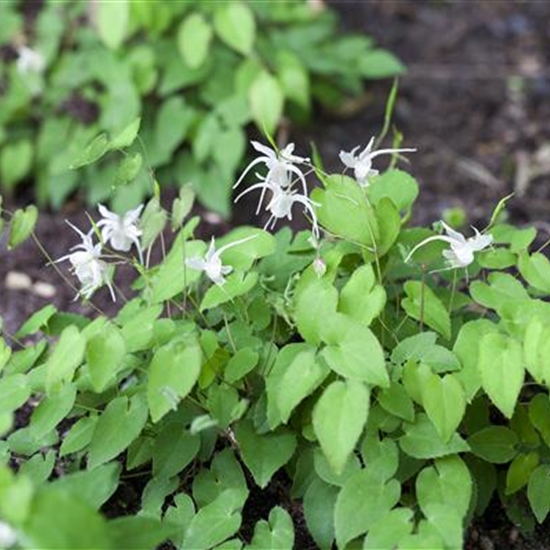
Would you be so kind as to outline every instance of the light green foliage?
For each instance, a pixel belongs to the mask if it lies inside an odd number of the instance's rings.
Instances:
[[[472,269],[432,273],[419,261],[404,263],[405,256],[428,230],[405,228],[419,187],[406,173],[394,169],[373,178],[370,186],[360,187],[350,176],[322,175],[322,187],[313,191],[321,234],[317,243],[308,230],[293,236],[288,227],[274,234],[252,227],[239,227],[211,242],[197,238],[198,217],[187,220],[196,192],[184,185],[171,208],[165,208],[158,185],[139,222],[144,256],[160,257],[137,266],[132,296],[114,317],[66,314],[49,305],[29,316],[12,341],[7,332],[0,342],[0,517],[19,533],[21,548],[155,548],[167,540],[177,548],[290,549],[305,528],[320,548],[434,548],[452,550],[461,547],[468,520],[486,509],[496,490],[511,517],[543,522],[549,513],[550,414],[548,356],[550,311],[544,273],[545,259],[529,250],[534,232],[496,225],[494,258],[477,251]],[[235,15],[240,9],[256,19],[256,4],[212,5],[209,12],[190,5],[184,13],[176,2],[172,6],[183,22],[176,66],[189,82],[211,64],[222,39],[239,59],[263,43],[260,31],[247,38],[235,35]],[[245,122],[238,102],[219,103],[203,120],[188,113],[187,99],[167,93],[157,123],[165,137],[151,151],[167,162],[187,130],[196,133],[195,152],[205,163],[216,146],[214,132],[226,132],[231,117]],[[73,157],[93,172],[108,159],[107,152],[129,149],[117,168],[119,194],[138,154],[146,164],[146,152],[131,150],[150,126],[144,115],[75,148]],[[131,3],[129,18],[144,18],[160,37],[170,24],[172,11],[147,11],[146,3]],[[19,241],[30,234],[37,212],[30,207],[16,214],[1,210]],[[248,510],[260,492],[278,498],[253,525]],[[128,511],[107,520],[123,491],[135,486],[140,488]],[[238,79],[254,81],[263,70],[251,56]],[[187,33],[201,33],[207,52],[190,52]],[[424,263],[435,261],[444,247],[428,247],[418,253]],[[286,85],[300,77],[288,51]],[[207,251],[220,251],[221,280]],[[300,499],[306,523],[295,521]],[[170,127],[186,119],[186,129]],[[17,474],[6,467],[17,463]]]
[[[274,134],[285,116],[298,123],[309,120],[313,101],[334,109],[349,96],[359,96],[367,79],[387,78],[403,73],[404,67],[392,54],[376,47],[370,37],[340,33],[335,13],[328,7],[319,12],[302,0],[284,15],[276,4],[238,1],[211,4],[194,0],[182,3],[160,0],[153,3],[116,0],[87,7],[45,2],[25,24],[17,2],[2,7],[0,47],[18,49],[23,43],[43,57],[43,67],[20,73],[14,58],[3,65],[3,108],[0,117],[0,180],[4,190],[10,192],[24,181],[36,182],[36,199],[59,208],[71,193],[80,189],[90,205],[109,200],[121,211],[135,205],[153,190],[152,170],[162,184],[192,184],[202,204],[229,217],[231,188],[246,150],[246,127],[252,119],[260,130]],[[131,133],[138,118],[139,140],[126,139]]]

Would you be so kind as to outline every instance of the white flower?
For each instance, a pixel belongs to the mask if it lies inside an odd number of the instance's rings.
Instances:
[[[216,250],[214,237],[212,237],[210,245],[204,257],[204,258],[193,257],[186,260],[186,265],[191,268],[197,270],[204,271],[209,279],[216,284],[222,285],[226,282],[224,277],[233,271],[232,267],[223,265],[220,257],[223,252],[230,248],[255,238],[258,235],[251,235],[251,236],[229,243]]]
[[[439,240],[446,242],[450,245],[450,249],[443,251],[443,255],[447,261],[450,268],[455,268],[466,267],[474,261],[474,252],[480,251],[486,248],[494,241],[490,234],[483,235],[475,228],[473,228],[475,233],[474,237],[466,238],[460,233],[454,230],[442,221],[441,223],[447,235],[440,235],[429,237],[416,245],[408,255],[405,260],[407,263],[416,250],[428,243]]]
[[[319,229],[316,215],[313,206],[319,206],[308,198],[306,189],[303,195],[299,193],[290,186],[284,188],[271,181],[266,178],[259,183],[253,185],[236,197],[235,202],[251,191],[258,189],[262,189],[258,207],[260,209],[266,189],[272,192],[272,196],[265,209],[270,212],[270,216],[263,229],[273,229],[278,219],[286,217],[288,220],[292,220],[292,207],[297,203],[303,205],[305,210],[309,213],[312,219],[312,231],[315,239],[319,239]]]
[[[0,520],[0,548],[9,548],[13,546],[17,541],[17,534],[13,528],[8,524]]]
[[[142,230],[137,227],[137,222],[143,208],[143,204],[134,209],[127,212],[124,216],[120,216],[110,211],[104,206],[99,204],[98,209],[103,217],[96,225],[101,228],[102,239],[106,243],[110,243],[113,249],[119,251],[128,252],[133,243],[137,248],[141,263],[143,263],[142,253],[139,238],[142,234]]]
[[[251,141],[252,146],[262,155],[253,160],[245,169],[233,187],[236,188],[241,182],[246,174],[257,164],[264,164],[268,170],[265,176],[256,175],[261,181],[265,181],[284,189],[289,188],[292,184],[293,180],[297,178],[301,183],[304,190],[304,194],[307,194],[307,186],[304,173],[294,165],[309,162],[309,158],[294,156],[294,144],[290,143],[280,151],[276,151],[255,141]],[[258,215],[265,192],[265,189],[262,193],[256,212]]]
[[[350,152],[341,151],[339,155],[342,162],[349,168],[354,169],[354,176],[360,186],[365,187],[369,186],[369,178],[378,175],[379,171],[372,168],[372,162],[375,157],[385,154],[391,154],[403,152],[415,152],[416,149],[407,148],[399,149],[388,149],[372,150],[375,139],[373,136],[363,151],[358,154],[357,153],[361,146],[354,147]]]
[[[43,71],[45,67],[45,59],[41,53],[25,46],[21,46],[18,50],[18,58],[16,62],[18,72],[21,74],[27,74],[32,72],[39,73]]]
[[[105,283],[108,287],[113,301],[117,301],[110,280],[109,265],[101,259],[101,243],[93,244],[91,235],[93,230],[86,234],[83,233],[76,227],[69,222],[67,222],[69,226],[75,230],[82,238],[82,243],[78,244],[71,248],[74,252],[57,259],[55,263],[67,260],[72,264],[71,272],[78,278],[82,286],[75,299],[82,295],[85,299],[89,299],[96,289],[100,287]]]

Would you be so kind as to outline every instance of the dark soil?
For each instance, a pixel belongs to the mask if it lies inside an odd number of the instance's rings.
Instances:
[[[330,1],[341,15],[344,29],[373,35],[378,44],[397,54],[409,69],[401,80],[399,98],[393,122],[404,135],[404,144],[418,148],[418,152],[408,156],[411,165],[405,166],[421,183],[421,191],[414,221],[428,223],[440,219],[444,209],[457,205],[465,209],[469,222],[483,226],[499,199],[514,191],[517,195],[510,203],[510,215],[513,222],[535,224],[545,238],[550,230],[550,1],[468,0],[447,1],[443,0],[364,0],[355,2]],[[10,253],[0,247],[0,312],[6,333],[13,333],[32,312],[52,301],[59,309],[92,313],[94,308],[73,301],[75,293],[46,261],[33,241]],[[316,143],[329,169],[341,170],[338,152],[366,142],[381,129],[385,100],[391,84],[384,82],[368,86],[365,107],[344,118],[331,113],[321,113],[309,128],[291,129],[290,138],[305,148],[311,140]],[[531,538],[523,536],[507,519],[495,498],[485,515],[475,521],[468,533],[466,548],[489,550],[550,550],[550,526],[547,521]],[[88,222],[79,202],[66,206],[62,213],[43,214],[38,225],[38,236],[52,258],[61,257],[78,239],[62,218],[67,218],[80,227],[88,227]],[[19,290],[6,287],[6,278],[9,272],[20,272],[30,277],[32,283]],[[103,289],[93,298],[97,308],[113,314],[121,304],[111,304],[107,290]],[[51,299],[38,296],[33,285],[37,280],[54,285],[55,294]],[[250,203],[245,203],[236,211],[235,220],[251,221]],[[221,233],[228,227],[215,221],[206,227],[206,232]],[[261,493],[258,498],[258,518],[264,516]],[[247,516],[257,518],[253,510],[247,509]]]

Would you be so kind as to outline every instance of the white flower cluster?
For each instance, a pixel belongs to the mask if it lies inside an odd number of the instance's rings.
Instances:
[[[142,264],[143,258],[139,238],[142,232],[138,225],[139,217],[143,208],[143,205],[127,212],[124,216],[120,216],[110,211],[102,205],[98,205],[99,210],[103,217],[97,222],[96,227],[100,229],[101,235],[101,242],[93,242],[94,227],[86,234],[69,222],[67,224],[80,235],[82,242],[71,248],[72,252],[58,259],[55,263],[68,260],[71,264],[71,271],[78,279],[81,284],[81,288],[76,297],[82,296],[87,300],[100,286],[107,285],[111,294],[112,300],[117,301],[112,284],[112,265],[106,262],[102,253],[103,246],[110,245],[114,251],[128,252],[133,244],[136,248]]]

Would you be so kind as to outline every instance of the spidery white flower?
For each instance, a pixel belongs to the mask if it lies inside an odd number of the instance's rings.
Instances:
[[[272,194],[266,208],[270,215],[263,229],[273,229],[278,219],[285,218],[292,221],[292,209],[295,204],[301,204],[311,217],[312,223],[312,231],[315,239],[319,239],[319,230],[317,218],[315,211],[313,207],[318,205],[308,198],[306,190],[303,195],[292,188],[291,186],[284,188],[266,179],[258,183],[253,185],[236,197],[235,203],[248,193],[258,189],[262,189],[258,209],[262,203],[265,191],[269,190]]]
[[[449,227],[445,222],[441,221],[441,223],[447,235],[438,235],[429,237],[418,244],[412,249],[405,260],[406,263],[418,249],[426,244],[437,240],[446,242],[450,245],[450,249],[443,251],[443,255],[447,261],[449,268],[457,268],[466,267],[474,261],[474,252],[480,251],[488,247],[493,241],[493,237],[489,234],[483,235],[474,227],[475,236],[468,238]]]
[[[67,221],[68,225],[78,233],[82,239],[82,242],[72,247],[73,252],[58,259],[54,262],[56,263],[68,260],[72,266],[71,271],[78,279],[82,286],[75,299],[82,295],[85,299],[89,299],[94,292],[105,283],[108,287],[113,301],[117,300],[110,279],[109,268],[108,264],[101,259],[101,243],[93,244],[92,237],[93,229],[86,235],[76,227]]]
[[[379,171],[372,168],[372,163],[373,159],[380,155],[407,152],[414,152],[417,150],[412,148],[372,150],[374,145],[375,138],[373,136],[363,151],[357,154],[360,146],[355,147],[349,152],[341,151],[339,156],[344,165],[349,168],[354,170],[354,176],[361,187],[368,187],[369,183],[369,178],[378,175]]]
[[[258,235],[251,235],[251,236],[229,243],[216,250],[214,237],[211,238],[211,242],[204,258],[193,257],[186,259],[186,265],[194,270],[204,271],[207,276],[211,281],[220,286],[226,283],[224,277],[233,271],[232,266],[223,266],[221,259],[221,254],[228,249],[248,241],[256,237]]]
[[[143,206],[141,205],[134,209],[127,212],[124,216],[120,216],[110,211],[104,206],[99,204],[98,209],[103,217],[96,225],[101,228],[101,233],[103,241],[110,244],[114,250],[128,252],[134,243],[138,252],[141,264],[143,259],[139,238],[143,234],[137,225]]]
[[[305,194],[307,194],[307,186],[304,174],[295,164],[300,164],[309,162],[309,158],[294,155],[294,144],[290,143],[278,152],[255,141],[251,141],[252,147],[262,155],[252,161],[245,169],[233,187],[234,189],[240,184],[247,173],[255,166],[263,163],[268,170],[265,176],[256,175],[260,180],[285,189],[289,188],[296,179],[301,183]],[[265,190],[263,190],[261,196],[256,212],[258,215],[265,194]]]
[[[45,59],[41,53],[25,46],[21,46],[18,50],[18,58],[16,62],[18,72],[23,75],[33,72],[38,73],[42,72],[45,68]]]

